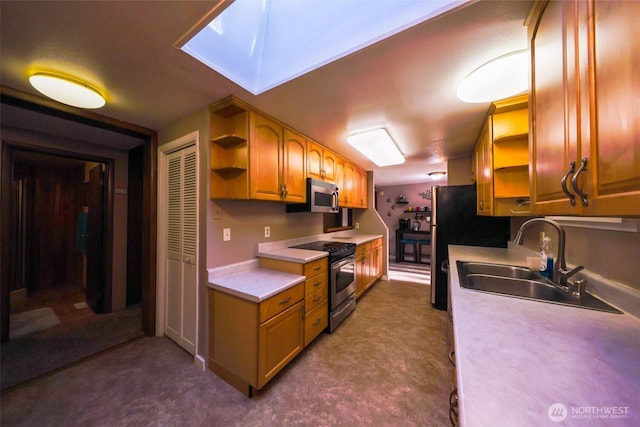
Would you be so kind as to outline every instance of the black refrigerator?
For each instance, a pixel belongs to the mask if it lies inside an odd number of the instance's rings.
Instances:
[[[510,217],[499,217],[477,216],[476,211],[476,184],[460,186],[432,186],[432,210],[430,227],[431,235],[431,302],[435,308],[446,311],[448,302],[448,280],[447,273],[442,270],[443,261],[448,261],[448,245],[452,244],[472,246],[497,247],[506,248],[510,237]]]

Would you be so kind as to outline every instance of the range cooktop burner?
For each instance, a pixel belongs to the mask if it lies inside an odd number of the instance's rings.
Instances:
[[[293,248],[321,251],[329,252],[329,262],[334,262],[355,253],[355,249],[356,245],[352,243],[348,243],[331,241],[315,241],[309,243],[293,246]]]

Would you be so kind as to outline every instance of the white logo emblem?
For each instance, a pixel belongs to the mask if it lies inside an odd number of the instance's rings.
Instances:
[[[554,403],[549,407],[548,412],[548,416],[551,421],[556,422],[561,422],[565,420],[567,416],[568,412],[566,407],[560,403]]]

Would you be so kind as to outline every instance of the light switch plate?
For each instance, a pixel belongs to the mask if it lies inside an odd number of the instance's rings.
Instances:
[[[223,241],[230,241],[231,239],[231,232],[230,228],[224,228],[223,231]]]

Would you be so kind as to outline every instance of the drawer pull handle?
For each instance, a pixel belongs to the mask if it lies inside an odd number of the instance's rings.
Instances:
[[[284,305],[290,302],[291,298],[292,297],[289,297],[279,303],[280,305]]]
[[[313,300],[313,302],[318,302],[321,298],[318,296],[316,296]]]
[[[320,270],[320,266],[316,266],[312,269],[315,271],[316,271]]]
[[[320,284],[320,282],[316,282],[312,285],[315,287],[318,287]]]
[[[319,323],[320,325],[321,319],[316,319],[316,321],[314,321],[313,326],[317,326]]]

